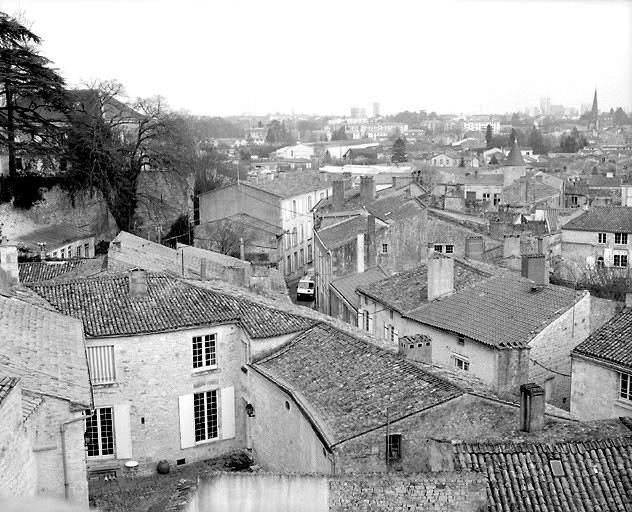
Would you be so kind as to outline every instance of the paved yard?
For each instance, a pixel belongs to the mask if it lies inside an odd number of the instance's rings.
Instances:
[[[196,481],[199,474],[214,471],[245,471],[249,470],[251,462],[244,453],[235,453],[221,457],[174,468],[166,475],[155,474],[147,476],[129,477],[123,477],[113,480],[106,481],[100,480],[89,480],[89,489],[90,505],[98,507],[101,512],[163,512],[178,483],[182,480]]]

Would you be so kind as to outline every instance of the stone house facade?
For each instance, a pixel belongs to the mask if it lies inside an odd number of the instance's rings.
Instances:
[[[332,188],[331,184],[321,180],[318,172],[281,172],[276,175],[270,174],[270,179],[259,179],[242,182],[202,194],[199,199],[199,225],[196,229],[196,236],[204,238],[204,227],[208,224],[239,214],[244,214],[273,226],[281,229],[283,234],[277,237],[277,250],[280,262],[279,270],[283,270],[286,281],[293,281],[303,276],[311,265],[314,258],[313,221],[311,210],[317,203],[331,194]]]
[[[247,441],[245,404],[241,368],[247,363],[251,350],[257,355],[286,340],[288,336],[311,325],[305,319],[241,300],[165,275],[136,270],[130,273],[104,275],[96,278],[63,282],[31,284],[33,290],[62,312],[80,318],[85,325],[87,354],[94,391],[95,416],[85,424],[90,436],[86,446],[89,472],[124,474],[126,461],[139,462],[138,472],[152,472],[159,461],[166,460],[175,466],[212,457],[244,448]]]
[[[599,329],[594,332],[582,343],[573,350],[572,355],[571,413],[582,420],[591,420],[626,416],[632,418],[632,359],[629,348],[629,333],[632,326],[632,310],[626,308]]]

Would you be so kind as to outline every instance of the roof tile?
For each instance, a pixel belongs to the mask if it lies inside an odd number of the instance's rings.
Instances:
[[[578,217],[566,223],[562,228],[564,230],[569,230],[603,232],[611,232],[632,233],[632,207],[618,206],[594,206]]]
[[[606,323],[575,348],[573,353],[588,356],[632,368],[632,310],[626,308]]]

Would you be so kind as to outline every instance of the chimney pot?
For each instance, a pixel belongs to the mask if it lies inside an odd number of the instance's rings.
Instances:
[[[522,256],[522,260],[521,277],[532,280],[538,285],[544,285],[548,284],[548,274],[545,257],[543,254],[531,254]]]
[[[465,257],[474,260],[483,261],[484,245],[484,241],[482,236],[478,235],[474,235],[466,237],[465,246]]]
[[[371,202],[375,199],[376,195],[376,187],[375,182],[372,176],[361,176],[360,193],[361,204],[365,205]]]
[[[533,432],[542,429],[545,423],[545,393],[543,388],[534,383],[520,385],[520,430],[527,432]]]
[[[454,290],[454,262],[453,258],[435,256],[428,259],[427,268],[427,290],[429,302],[453,292]]]
[[[334,211],[342,211],[344,207],[344,190],[345,184],[343,180],[333,181],[332,188],[332,205]]]
[[[143,300],[148,298],[148,289],[147,272],[142,269],[135,269],[130,271],[129,282],[129,294],[131,299],[136,300]]]

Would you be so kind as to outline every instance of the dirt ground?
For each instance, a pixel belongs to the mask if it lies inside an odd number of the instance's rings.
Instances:
[[[216,471],[249,471],[251,460],[244,453],[236,453],[204,461],[173,468],[165,476],[157,473],[148,476],[124,477],[106,481],[102,479],[89,480],[89,497],[91,507],[97,507],[100,512],[164,512],[177,484],[183,480],[188,480],[195,482],[201,473]]]

